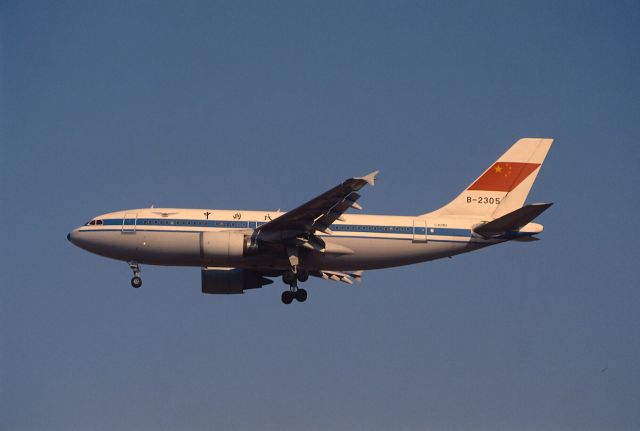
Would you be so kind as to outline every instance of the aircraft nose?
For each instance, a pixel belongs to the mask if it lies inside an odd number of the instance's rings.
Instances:
[[[73,230],[67,234],[67,240],[72,243],[72,244],[77,245],[77,243],[78,235],[76,230]]]

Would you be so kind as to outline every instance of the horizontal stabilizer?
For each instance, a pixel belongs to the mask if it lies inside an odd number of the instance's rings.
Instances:
[[[552,203],[547,203],[543,204],[532,204],[524,206],[514,211],[504,215],[492,221],[479,226],[473,229],[475,233],[486,238],[498,236],[511,231],[516,231],[529,223],[552,205]]]
[[[541,239],[533,236],[520,236],[522,237],[518,237],[514,238],[515,241],[522,242],[529,242],[538,241]]]

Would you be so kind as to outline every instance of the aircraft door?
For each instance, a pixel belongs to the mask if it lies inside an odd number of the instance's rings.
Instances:
[[[413,226],[413,242],[427,242],[427,224],[425,219],[414,219]]]
[[[127,233],[131,234],[136,232],[137,218],[137,213],[125,213],[123,218],[122,229],[122,233]]]

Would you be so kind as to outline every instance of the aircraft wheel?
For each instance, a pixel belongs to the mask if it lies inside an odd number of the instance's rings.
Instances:
[[[307,298],[307,291],[304,289],[298,289],[295,294],[296,300],[299,302],[305,302]]]
[[[281,296],[281,301],[285,304],[291,304],[291,303],[293,300],[293,293],[290,291],[284,291]]]
[[[297,277],[298,281],[302,282],[306,282],[309,278],[309,272],[305,270],[298,270],[297,275]]]
[[[132,287],[137,288],[139,288],[142,284],[142,279],[140,278],[141,277],[135,276],[131,279],[131,283]]]
[[[282,278],[283,282],[288,285],[294,285],[296,280],[296,273],[295,275],[292,271],[288,271],[284,273],[283,272]]]

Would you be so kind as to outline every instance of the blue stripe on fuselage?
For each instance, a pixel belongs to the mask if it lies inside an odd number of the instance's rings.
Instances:
[[[102,224],[116,226],[131,226],[135,225],[139,227],[154,226],[189,227],[230,228],[235,228],[242,229],[261,227],[266,222],[246,221],[212,220],[178,219],[160,218],[140,218],[138,219],[128,218],[126,219],[104,219]],[[471,231],[466,229],[402,226],[372,225],[338,224],[332,224],[329,229],[336,232],[379,233],[391,234],[449,236],[462,236],[467,237],[471,236]]]
[[[121,229],[102,229],[95,226],[81,228],[79,232],[90,232],[121,231],[123,225],[136,227],[122,232],[129,233],[137,231],[173,232],[198,233],[202,230],[174,229],[152,229],[164,227],[195,228],[254,229],[265,224],[267,222],[247,221],[180,219],[157,218],[119,219],[103,219],[103,225],[110,226],[119,226]],[[348,233],[390,234],[399,236],[392,237],[386,236],[352,236],[356,238],[402,239],[410,240],[419,235],[426,235],[429,241],[458,242],[476,242],[470,229],[455,228],[405,226],[367,225],[340,224],[330,225],[330,229],[336,233],[340,233],[339,237],[350,237]],[[520,232],[510,232],[500,239],[505,240],[534,235],[532,233]],[[445,237],[457,237],[461,240],[435,239],[436,236]]]

